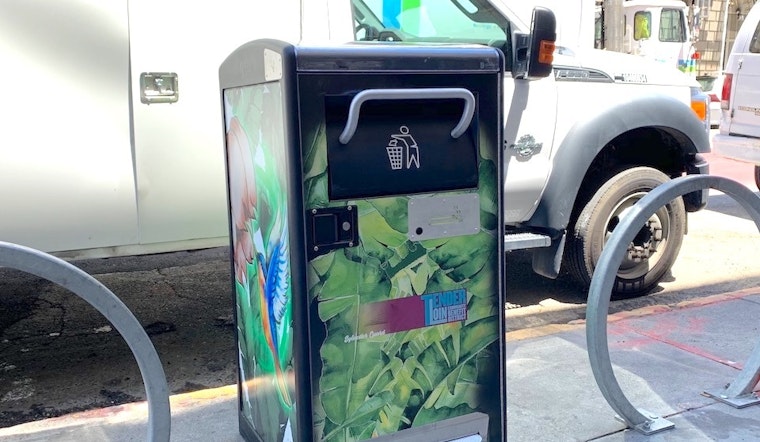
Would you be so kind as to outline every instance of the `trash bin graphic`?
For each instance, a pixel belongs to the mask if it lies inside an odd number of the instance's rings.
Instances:
[[[239,47],[221,64],[220,78],[230,214],[231,259],[239,369],[239,418],[241,434],[248,440],[358,441],[363,440],[501,440],[505,435],[503,223],[501,205],[501,55],[497,50],[476,46],[348,45],[329,47],[305,47],[272,40],[257,40]]]
[[[398,144],[399,140],[397,139],[392,139],[388,142],[387,151],[389,160],[392,170],[399,170],[403,168],[404,160],[404,147]]]
[[[388,156],[392,170],[399,170],[405,167],[408,169],[414,165],[418,170],[420,166],[419,153],[419,147],[413,137],[409,132],[408,126],[400,126],[399,133],[391,135],[387,148]]]

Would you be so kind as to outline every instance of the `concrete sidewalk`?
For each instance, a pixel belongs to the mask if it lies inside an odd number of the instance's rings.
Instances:
[[[760,315],[760,288],[703,298],[673,306],[653,306],[609,316],[607,329],[610,356],[618,383],[632,405],[673,422],[676,428],[649,436],[625,428],[603,397],[594,379],[586,350],[584,323],[528,329],[511,333],[507,337],[508,418],[507,422],[509,441],[715,441],[760,441],[760,406],[737,409],[702,395],[703,391],[721,388],[734,380],[760,337],[757,319]]]
[[[629,401],[637,408],[645,409],[674,423],[676,428],[649,436],[625,428],[603,397],[594,380],[586,350],[585,328],[582,321],[563,325],[553,325],[511,332],[507,336],[507,375],[508,391],[507,432],[509,441],[726,441],[760,441],[760,405],[737,409],[702,395],[702,391],[720,388],[733,381],[760,337],[760,288],[697,299],[673,306],[654,306],[608,316],[608,338],[610,355],[618,382]],[[135,441],[146,439],[147,409],[144,402],[86,412],[0,429],[0,441]],[[202,391],[172,397],[172,441],[238,441],[236,390],[234,386]]]
[[[126,442],[146,440],[148,425],[148,410],[146,401],[87,411],[0,429],[0,441],[6,442],[40,442],[44,441],[69,442]],[[170,398],[172,416],[171,441],[206,441],[223,442],[244,441],[238,433],[237,406],[237,385],[223,387],[176,395]]]

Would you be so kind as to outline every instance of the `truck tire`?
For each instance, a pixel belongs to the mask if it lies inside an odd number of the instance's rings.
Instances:
[[[649,191],[659,185],[668,181],[669,177],[656,169],[645,167],[637,167],[620,172],[605,182],[584,206],[569,234],[565,259],[571,275],[588,288],[603,247],[622,215]],[[613,296],[624,297],[645,294],[653,289],[669,271],[678,256],[686,226],[686,214],[683,200],[679,197],[658,210],[647,222],[629,246],[619,269],[613,290]]]
[[[760,166],[756,166],[758,165],[754,166],[754,177],[756,186],[760,191]]]

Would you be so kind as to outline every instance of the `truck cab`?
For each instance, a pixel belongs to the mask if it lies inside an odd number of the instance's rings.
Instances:
[[[626,0],[623,5],[625,52],[647,58],[678,68],[686,72],[693,73],[695,68],[694,49],[688,25],[688,9],[685,3],[679,0]]]
[[[504,51],[507,62],[504,84],[504,216],[507,226],[506,246],[508,250],[532,249],[534,272],[555,278],[564,264],[582,284],[588,284],[605,240],[619,219],[645,192],[668,179],[688,173],[706,173],[707,165],[698,153],[709,151],[705,97],[693,102],[694,82],[673,66],[625,54],[564,45],[560,40],[554,54],[552,74],[544,78],[529,78],[519,70],[520,37],[530,32],[531,15],[526,15],[527,6],[552,2],[526,2],[467,0],[405,2],[352,0],[358,40],[443,43],[462,42],[491,45]],[[659,212],[641,233],[643,240],[632,243],[616,284],[616,293],[630,295],[648,292],[666,274],[677,255],[685,228],[686,212],[704,208],[707,196],[701,191]],[[565,5],[560,19],[581,11]]]
[[[4,129],[0,134],[0,198],[5,216],[0,218],[2,238],[69,258],[131,255],[229,245],[218,68],[227,55],[245,42],[266,37],[304,44],[372,44],[376,41],[425,44],[466,43],[494,46],[505,54],[503,195],[507,250],[531,249],[535,272],[554,279],[564,264],[583,285],[588,283],[605,240],[618,220],[647,191],[671,178],[690,173],[707,173],[707,165],[699,154],[709,150],[706,116],[696,117],[690,80],[676,69],[628,55],[565,45],[543,54],[545,63],[535,63],[542,49],[548,48],[557,23],[518,0],[284,0],[265,7],[233,0],[179,3],[167,0],[119,0],[96,6],[85,0],[72,0],[44,8],[24,0],[7,0],[0,5],[0,52],[5,64],[2,73]],[[675,261],[685,229],[686,212],[704,208],[706,193],[697,192],[659,212],[631,245],[628,260],[622,265],[615,291],[630,295],[644,293],[656,286]]]

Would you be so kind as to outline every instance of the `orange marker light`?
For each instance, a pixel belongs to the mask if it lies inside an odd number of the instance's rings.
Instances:
[[[703,100],[691,99],[691,108],[696,114],[700,120],[705,121],[707,118],[708,112],[707,107],[707,103]]]
[[[543,64],[549,64],[553,63],[553,53],[555,49],[555,43],[552,41],[542,40],[539,45],[539,52],[538,61]]]

